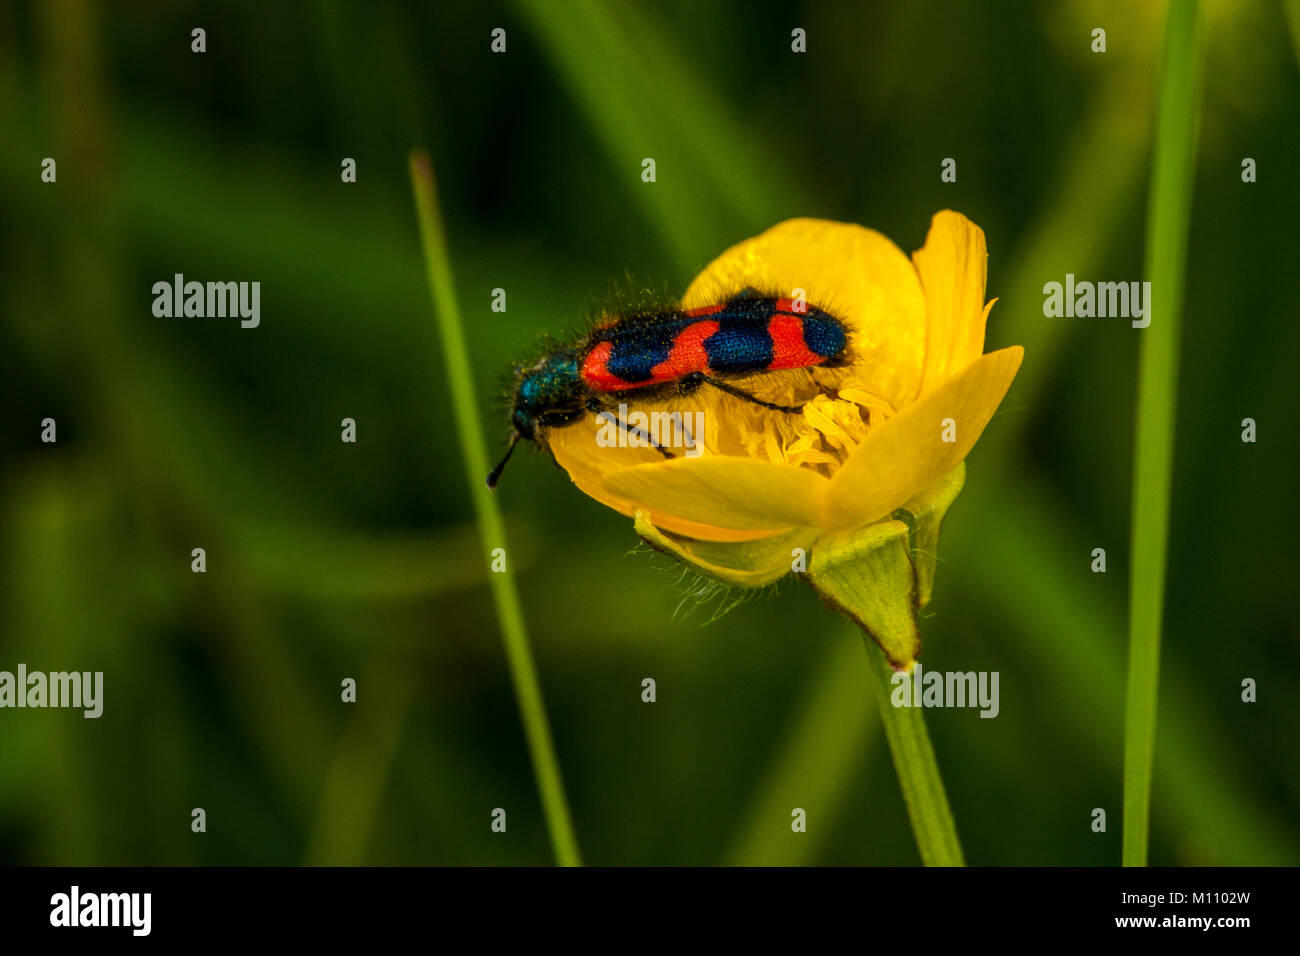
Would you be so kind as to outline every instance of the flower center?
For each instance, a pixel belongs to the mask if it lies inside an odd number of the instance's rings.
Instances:
[[[871,391],[851,369],[792,370],[788,373],[769,373],[745,383],[745,387],[762,400],[800,408],[797,414],[775,411],[729,396],[721,396],[713,416],[718,426],[707,430],[705,448],[710,451],[811,468],[830,478],[872,429],[897,413],[887,400]]]

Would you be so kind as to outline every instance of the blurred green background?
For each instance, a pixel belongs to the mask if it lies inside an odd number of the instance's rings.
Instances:
[[[0,669],[103,670],[105,713],[0,710],[0,862],[29,864],[346,863],[546,864],[552,860],[473,523],[422,266],[405,162],[410,147],[428,147],[435,162],[486,432],[502,448],[501,374],[541,331],[559,332],[631,277],[677,291],[724,248],[789,216],[860,221],[914,250],[938,208],[964,211],[989,238],[990,349],[1021,342],[1028,354],[1017,383],[970,459],[967,486],[946,522],[935,598],[922,625],[927,669],[1000,671],[1001,716],[930,710],[926,716],[968,861],[981,864],[1117,864],[1119,857],[1129,501],[1137,332],[1124,320],[1043,318],[1045,281],[1140,279],[1150,141],[1164,11],[1158,4],[518,3],[112,5],[59,0],[0,7],[0,277],[3,308]],[[683,590],[671,562],[636,550],[631,522],[583,497],[543,456],[521,455],[498,491],[582,854],[593,864],[916,863],[918,858],[853,629],[794,581],[716,621],[674,614]],[[1295,268],[1300,105],[1295,22],[1275,3],[1210,3],[1188,281],[1153,809],[1153,864],[1294,864],[1300,860],[1296,624]],[[179,272],[194,280],[260,280],[262,326],[244,331],[235,319],[155,319],[150,286]],[[790,833],[791,808],[808,810],[808,833]],[[358,703],[340,702],[342,678],[359,680]],[[57,419],[58,444],[40,443],[42,418]],[[207,573],[190,573],[191,548],[207,548]],[[1259,702],[1240,703],[1242,678],[1258,680]],[[341,158],[357,159],[358,182],[340,183]],[[790,53],[792,28],[807,30],[808,54]],[[341,418],[357,420],[358,443],[340,442]],[[1257,419],[1258,443],[1240,442],[1242,418]],[[957,158],[958,182],[940,182],[942,158]],[[1108,573],[1089,572],[1094,547],[1107,549]],[[489,831],[494,807],[508,810],[508,833]],[[641,183],[641,158],[656,158],[658,182]],[[190,832],[192,807],[207,810],[207,833]],[[1090,52],[1092,28],[1107,29],[1107,53]],[[57,184],[39,180],[45,156],[57,158]],[[488,51],[494,27],[507,30],[507,53]],[[1240,181],[1244,156],[1257,159],[1258,183]],[[207,53],[190,52],[192,28],[207,30]],[[1091,832],[1092,808],[1107,809],[1108,832]],[[645,676],[658,681],[658,703],[640,701]],[[508,291],[506,314],[489,310],[495,287]]]

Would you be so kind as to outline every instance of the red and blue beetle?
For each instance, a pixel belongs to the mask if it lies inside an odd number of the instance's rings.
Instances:
[[[576,346],[560,348],[518,373],[511,420],[513,428],[509,449],[487,478],[488,486],[494,488],[519,439],[539,441],[539,429],[565,427],[589,413],[607,412],[630,399],[655,400],[671,395],[687,395],[706,385],[775,411],[790,413],[798,410],[762,401],[733,385],[728,379],[760,372],[843,364],[849,345],[847,328],[840,319],[799,299],[764,297],[749,289],[724,303],[689,310],[671,309],[623,314],[597,326]],[[668,458],[672,453],[650,442]],[[635,431],[616,418],[625,431]]]

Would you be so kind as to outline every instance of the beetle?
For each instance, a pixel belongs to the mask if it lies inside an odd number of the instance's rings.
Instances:
[[[705,385],[777,412],[797,413],[799,409],[762,401],[727,379],[762,372],[844,364],[849,346],[848,329],[843,321],[801,299],[765,296],[750,289],[720,303],[691,309],[676,307],[618,314],[599,324],[579,342],[553,349],[534,364],[518,370],[511,416],[512,431],[509,449],[487,477],[488,488],[494,488],[519,440],[540,441],[539,429],[562,428],[593,412],[604,412],[630,398],[655,399],[669,394],[688,395]],[[614,421],[629,434],[640,432],[616,417]],[[648,441],[668,458],[672,453]]]

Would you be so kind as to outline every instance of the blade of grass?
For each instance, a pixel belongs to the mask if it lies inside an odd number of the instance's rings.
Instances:
[[[477,416],[478,406],[452,278],[431,163],[427,154],[416,150],[410,155],[410,171],[429,285],[440,332],[464,466],[486,554],[507,546],[501,515],[484,479],[490,467]],[[540,687],[530,649],[515,581],[510,571],[488,574],[501,625],[510,671],[556,860],[561,866],[580,866],[580,859]]]
[[[1122,861],[1126,866],[1146,866],[1157,702],[1159,658],[1166,573],[1183,284],[1195,162],[1200,61],[1200,16],[1196,0],[1174,0],[1169,7],[1154,147],[1146,245],[1147,272],[1156,307],[1148,302],[1150,325],[1143,330],[1139,361],[1131,538],[1129,650],[1124,767],[1124,819]]]

